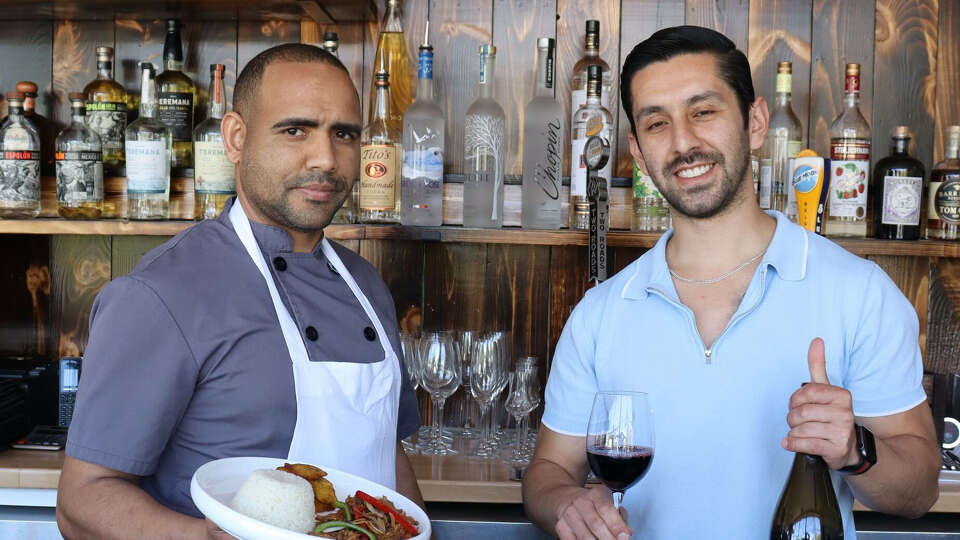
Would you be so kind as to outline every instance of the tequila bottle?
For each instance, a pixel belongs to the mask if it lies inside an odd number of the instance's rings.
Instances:
[[[23,108],[24,122],[30,124],[37,132],[40,144],[40,174],[44,177],[50,177],[55,175],[54,156],[56,131],[52,122],[48,119],[36,112],[35,107],[38,94],[38,85],[31,81],[21,81],[16,84],[15,91],[24,93]],[[0,129],[7,123],[7,117],[0,124]]]
[[[915,240],[920,239],[922,202],[924,195],[924,168],[921,162],[908,154],[910,138],[907,126],[896,126],[892,139],[891,155],[880,159],[875,165],[871,189],[877,198],[873,205],[875,236],[883,239],[906,240]]]
[[[761,208],[776,210],[786,214],[793,221],[797,221],[797,207],[795,193],[789,178],[789,161],[796,157],[802,146],[802,127],[792,108],[791,102],[792,82],[792,62],[783,61],[778,63],[778,70],[776,80],[776,96],[775,105],[770,117],[769,129],[761,151],[760,167],[759,200]]]
[[[235,165],[226,158],[221,131],[221,121],[226,111],[226,104],[223,83],[224,64],[210,64],[210,72],[209,101],[207,118],[197,126],[194,132],[195,186],[195,218],[199,220],[215,218],[220,214],[227,199],[235,194]]]
[[[417,98],[407,109],[403,118],[403,160],[401,180],[401,199],[402,203],[401,222],[405,225],[438,226],[442,224],[443,164],[444,155],[445,119],[441,108],[433,98],[433,49],[429,42],[429,21],[427,21],[423,44],[419,49],[418,81]]]
[[[25,95],[21,92],[8,92],[6,96],[8,107],[8,116],[0,132],[0,218],[28,218],[37,216],[40,208],[40,139],[35,127],[24,118],[24,105]]]
[[[374,60],[374,70],[388,72],[391,85],[390,99],[391,99],[389,123],[390,129],[398,133],[402,133],[402,118],[413,97],[411,85],[412,81],[409,63],[409,53],[402,23],[402,0],[387,0],[385,13]],[[376,113],[376,92],[371,92],[369,107],[370,122]]]
[[[831,236],[866,237],[867,205],[871,148],[871,138],[870,127],[859,110],[860,74],[860,64],[851,63],[846,65],[844,109],[831,126],[831,161],[832,175],[829,187],[828,215],[825,227],[825,233]]]
[[[554,98],[554,77],[555,43],[552,38],[539,38],[537,44],[537,75],[535,96],[526,107],[524,115],[524,128],[521,224],[525,228],[558,229],[562,226],[560,190],[562,179],[562,154],[564,146],[563,111],[561,104]]]
[[[359,221],[365,223],[399,223],[401,206],[400,185],[400,165],[402,150],[399,143],[400,135],[389,121],[391,109],[389,75],[384,71],[379,71],[375,79],[375,108],[373,120],[364,130],[361,139],[361,169],[359,183]]]
[[[85,122],[86,103],[84,93],[70,93],[72,118],[71,123],[56,137],[55,148],[58,212],[62,217],[74,219],[88,219],[100,217],[102,211],[103,189],[103,171],[101,142],[98,134],[88,127]]]
[[[183,64],[183,56],[181,38],[181,23],[175,19],[167,19],[166,24],[167,32],[163,49],[164,63],[164,71],[156,77],[157,95],[157,109],[158,119],[170,129],[173,142],[171,158],[172,169],[193,167],[192,144],[192,136],[194,125],[194,105],[196,101],[196,91],[194,83],[191,78],[182,72]]]
[[[601,66],[592,64],[588,69],[587,100],[575,114],[572,128],[570,198],[570,229],[587,230],[589,227],[589,201],[587,197],[587,173],[582,154],[587,140],[590,136],[598,135],[610,142],[613,128],[613,119],[609,110],[602,105]],[[612,162],[611,158],[599,173],[606,180],[608,193],[610,193]]]
[[[960,239],[960,126],[956,125],[948,127],[945,159],[935,165],[932,171],[928,191],[928,208],[926,228],[926,237],[930,239],[956,240]]]
[[[133,219],[164,219],[168,218],[172,138],[170,129],[158,119],[157,88],[155,77],[155,69],[152,63],[141,63],[141,93],[138,118],[127,127],[125,135],[126,167],[128,180],[128,218]]]
[[[116,170],[124,165],[124,134],[127,123],[127,97],[124,87],[113,79],[113,68],[114,52],[112,47],[98,46],[96,52],[98,77],[85,86],[83,93],[86,97],[86,124],[100,136],[102,145],[104,166],[111,175],[117,174]]]
[[[463,206],[463,225],[467,227],[498,228],[502,226],[503,217],[505,122],[504,110],[493,96],[496,47],[486,43],[479,48],[481,66],[477,97],[467,109],[465,119],[465,136]]]
[[[612,87],[612,76],[609,66],[599,55],[600,31],[600,24],[598,20],[586,20],[586,27],[584,56],[576,63],[573,69],[571,92],[571,126],[578,110],[587,101],[588,67],[595,64],[600,67],[602,74],[601,103],[609,110],[614,94]]]

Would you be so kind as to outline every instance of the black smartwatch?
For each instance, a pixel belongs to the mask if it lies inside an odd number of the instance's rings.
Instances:
[[[855,424],[855,430],[857,443],[857,447],[860,458],[859,463],[839,468],[838,472],[847,475],[859,475],[864,473],[877,463],[875,440],[874,436],[870,430],[858,424]]]

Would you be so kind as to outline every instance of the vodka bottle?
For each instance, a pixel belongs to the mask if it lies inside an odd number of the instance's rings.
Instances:
[[[782,61],[778,63],[778,69],[776,81],[776,98],[766,139],[761,149],[759,201],[761,208],[776,210],[785,213],[792,221],[797,221],[797,204],[792,185],[789,181],[789,164],[791,159],[796,157],[802,146],[802,127],[791,106],[792,66],[791,62]]]
[[[537,45],[537,76],[535,96],[526,107],[524,117],[522,201],[521,223],[524,228],[559,229],[562,225],[560,192],[562,171],[562,152],[564,147],[563,112],[562,106],[554,97],[554,75],[555,43],[552,38],[539,38]]]
[[[400,135],[389,120],[391,107],[389,77],[385,71],[378,71],[375,80],[375,109],[373,119],[363,132],[361,139],[361,171],[359,183],[359,221],[365,223],[398,223],[400,219],[401,198],[400,189],[400,170],[401,158]]]
[[[611,112],[602,105],[601,66],[591,65],[588,70],[587,100],[574,116],[574,122],[572,127],[570,199],[570,228],[584,230],[589,229],[589,202],[587,198],[587,171],[582,156],[584,146],[588,138],[595,135],[611,140],[613,125]],[[608,192],[610,192],[610,183],[613,160],[609,160],[600,172],[600,176],[606,179]]]
[[[600,58],[599,53],[600,26],[599,20],[586,20],[585,46],[584,55],[573,67],[571,94],[571,119],[575,116],[580,107],[587,101],[587,83],[589,66],[596,65],[601,68],[602,76],[601,103],[608,109],[612,109],[610,100],[615,96],[612,87],[611,71],[608,64]]]
[[[481,66],[477,97],[467,109],[465,120],[465,150],[463,204],[463,226],[468,227],[497,228],[502,227],[503,217],[505,117],[503,109],[493,96],[493,83],[496,53],[496,46],[487,43],[479,48]]]
[[[403,133],[402,137],[403,159],[401,178],[401,223],[405,225],[438,226],[442,224],[443,171],[445,122],[442,109],[434,100],[433,87],[433,49],[429,42],[429,21],[427,21],[423,44],[419,49],[418,83],[416,100],[407,108],[403,118]]]
[[[871,151],[871,136],[870,127],[861,113],[858,105],[860,88],[860,64],[850,63],[846,67],[844,108],[831,127],[831,161],[832,175],[829,188],[829,201],[825,232],[829,236],[866,237],[867,207]]]

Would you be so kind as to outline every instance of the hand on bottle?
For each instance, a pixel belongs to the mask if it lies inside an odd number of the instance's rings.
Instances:
[[[585,539],[612,540],[628,540],[633,533],[626,522],[627,516],[626,510],[621,507],[619,513],[614,507],[612,493],[607,487],[585,488],[560,511],[556,529],[557,536],[562,540],[581,540]]]
[[[791,429],[780,444],[787,450],[821,456],[833,470],[858,462],[851,393],[845,389],[830,385],[826,371],[823,339],[816,338],[809,344],[808,359],[811,382],[804,385],[791,396],[787,421]]]

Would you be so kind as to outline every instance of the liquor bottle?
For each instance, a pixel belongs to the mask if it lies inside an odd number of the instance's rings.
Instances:
[[[924,196],[924,168],[921,162],[908,154],[910,138],[907,126],[897,126],[893,131],[891,154],[879,160],[874,167],[871,191],[877,198],[873,206],[875,237],[884,239],[907,240],[916,240],[920,238],[922,204]]]
[[[773,516],[770,538],[774,540],[812,539],[825,540],[843,540],[843,523],[827,465],[821,457],[797,452],[790,473]]]
[[[226,158],[221,131],[221,121],[226,112],[226,104],[223,83],[224,64],[210,64],[210,72],[209,101],[207,118],[195,128],[193,136],[195,167],[195,218],[199,220],[216,218],[220,214],[227,199],[235,194],[235,165]]]
[[[669,213],[667,203],[649,175],[645,174],[635,162],[633,168],[633,190],[631,230],[639,232],[661,232],[669,229]]]
[[[860,88],[860,64],[851,63],[846,65],[844,109],[831,126],[831,156],[832,176],[829,188],[828,215],[824,232],[829,236],[866,237],[867,228],[867,206],[871,145],[870,127],[861,113],[858,105]]]
[[[802,146],[802,126],[792,108],[791,101],[792,75],[792,62],[783,61],[778,63],[778,69],[776,81],[776,100],[770,120],[767,136],[761,149],[760,170],[759,199],[761,208],[776,210],[786,214],[793,221],[797,221],[797,208],[795,195],[791,197],[794,192],[789,179],[789,161],[796,156]]]
[[[392,129],[398,133],[402,132],[402,118],[407,108],[412,103],[412,82],[409,63],[409,54],[402,23],[402,0],[387,0],[386,9],[380,34],[374,62],[375,70],[387,72],[391,83],[391,102],[389,123]],[[376,92],[371,92],[369,113],[371,123],[375,112]]]
[[[325,31],[323,36],[322,47],[327,51],[336,56],[338,56],[339,40],[338,33],[330,31]]]
[[[611,101],[615,95],[612,89],[611,71],[608,64],[599,57],[600,29],[599,20],[586,20],[585,49],[584,56],[575,64],[572,74],[571,99],[571,126],[575,119],[576,113],[587,100],[588,66],[599,65],[602,72],[601,104],[609,110]]]
[[[361,139],[361,169],[359,183],[359,223],[399,223],[401,203],[400,184],[400,164],[402,149],[399,144],[400,134],[389,121],[391,108],[389,76],[385,71],[379,71],[375,79],[375,109],[373,119],[363,131]]]
[[[597,65],[591,65],[588,69],[587,100],[576,112],[572,126],[570,198],[570,229],[588,230],[589,202],[587,198],[587,187],[586,166],[583,160],[583,149],[588,137],[598,135],[610,142],[613,128],[613,119],[609,110],[602,105],[601,67]],[[600,172],[601,176],[606,179],[609,194],[613,159],[609,160]]]
[[[171,169],[188,168],[193,166],[192,146],[192,134],[194,126],[194,106],[196,99],[196,91],[194,83],[191,78],[182,72],[183,64],[183,56],[181,38],[181,23],[175,19],[167,19],[166,24],[167,32],[163,49],[164,63],[164,71],[156,77],[157,95],[157,118],[169,128],[172,136],[173,146],[171,157]]]
[[[141,75],[141,88],[139,110],[139,117],[127,127],[125,135],[126,167],[128,182],[128,219],[167,219],[169,211],[169,199],[172,135],[167,125],[158,119],[157,87],[155,69],[152,63],[140,63]]]
[[[86,118],[87,125],[101,137],[104,167],[108,170],[108,176],[119,174],[118,169],[124,165],[124,134],[127,123],[127,97],[124,87],[113,79],[113,68],[114,52],[112,47],[100,46],[95,48],[97,63],[97,77],[83,88],[87,103]]]
[[[39,135],[34,126],[25,119],[24,106],[25,95],[21,92],[7,92],[6,96],[8,107],[8,116],[0,132],[0,218],[28,218],[37,216],[40,209],[40,174],[41,148]]]
[[[524,127],[521,225],[525,228],[546,229],[560,229],[562,224],[560,190],[562,179],[562,154],[565,142],[562,118],[564,114],[562,106],[554,97],[555,41],[551,38],[539,38],[537,42],[536,85],[535,96],[526,107],[524,115]]]
[[[502,226],[503,214],[505,135],[505,115],[502,107],[494,98],[494,75],[496,55],[496,47],[491,44],[486,44],[479,47],[481,69],[477,89],[478,95],[467,109],[465,117],[465,151],[463,201],[463,223],[464,227],[498,228]]]
[[[440,226],[442,222],[443,169],[445,134],[445,121],[442,109],[433,98],[433,49],[429,42],[429,21],[427,21],[423,44],[419,49],[417,98],[407,109],[403,119],[403,162],[401,174],[401,199],[402,203],[401,222],[405,225]]]
[[[102,211],[103,189],[103,171],[101,141],[98,134],[87,126],[85,122],[86,103],[84,93],[70,93],[72,118],[70,124],[56,137],[55,148],[58,212],[62,217],[69,218],[90,219],[99,217]]]
[[[38,134],[40,145],[40,174],[44,177],[55,176],[54,155],[56,131],[52,122],[36,112],[35,106],[38,95],[38,87],[33,81],[19,81],[15,87],[15,91],[24,93],[23,107],[24,121],[34,127]],[[6,125],[7,116],[0,123],[0,128]]]
[[[926,238],[931,239],[956,240],[960,238],[960,125],[949,126],[944,160],[935,165],[931,174],[928,193],[928,211],[926,229]]]

